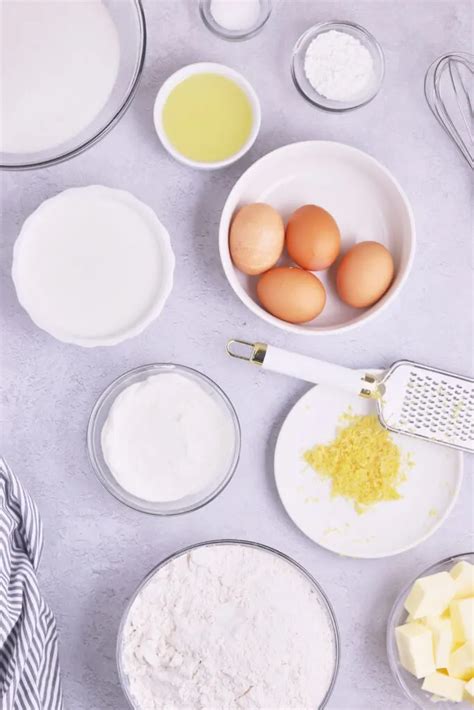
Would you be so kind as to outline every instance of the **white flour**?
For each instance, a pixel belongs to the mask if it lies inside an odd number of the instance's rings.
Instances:
[[[262,710],[315,710],[323,700],[330,685],[335,661],[335,648],[328,615],[308,579],[286,561],[261,549],[240,545],[224,544],[195,549],[168,563],[148,582],[133,604],[124,626],[122,653],[122,666],[128,680],[135,707],[140,710],[219,710],[255,708]]]
[[[119,63],[119,41],[116,27],[102,0],[0,0],[1,25],[0,42],[1,46],[0,67],[0,148],[1,152],[26,153],[49,149],[75,137],[93,121],[106,103],[116,80]]]
[[[328,99],[338,101],[350,101],[367,89],[373,77],[373,61],[369,51],[358,39],[347,33],[333,30],[318,35],[310,44],[306,52],[304,63],[304,71],[309,82],[318,93]]]
[[[108,466],[119,483],[124,489],[143,500],[160,502],[174,501],[205,490],[223,478],[228,468],[233,451],[234,433],[230,416],[200,384],[180,374],[170,372],[152,376],[141,382],[133,384],[120,393],[112,406],[102,432],[102,450]]]

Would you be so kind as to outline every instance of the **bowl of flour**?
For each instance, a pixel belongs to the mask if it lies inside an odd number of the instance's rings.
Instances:
[[[159,515],[175,515],[193,511],[212,501],[227,485],[233,476],[239,459],[241,438],[238,417],[228,397],[212,380],[196,370],[176,364],[153,364],[136,368],[122,375],[109,385],[96,402],[90,418],[87,436],[89,455],[94,470],[99,480],[109,492],[121,502],[139,511]]]
[[[256,543],[236,540],[221,540],[194,545],[178,552],[162,562],[148,574],[135,593],[123,615],[117,642],[117,663],[123,690],[134,710],[176,710],[269,708],[291,710],[315,710],[326,705],[335,684],[339,658],[339,637],[334,613],[322,589],[307,571],[292,559],[276,550]]]

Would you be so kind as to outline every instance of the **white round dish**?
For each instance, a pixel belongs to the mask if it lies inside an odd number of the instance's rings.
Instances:
[[[36,325],[61,341],[86,347],[114,345],[140,333],[159,315],[172,289],[175,261],[168,233],[151,208],[126,191],[100,186],[90,186],[66,190],[42,203],[25,221],[14,246],[12,274],[19,302]]]
[[[205,170],[211,170],[226,167],[240,159],[253,145],[260,130],[261,118],[260,103],[257,94],[249,82],[239,73],[233,69],[222,64],[209,62],[201,62],[188,65],[175,72],[165,81],[159,90],[154,105],[154,123],[157,134],[163,146],[170,155],[180,162],[190,167]],[[200,162],[189,159],[176,150],[168,138],[164,129],[162,117],[164,106],[172,90],[184,80],[194,74],[211,73],[222,75],[235,82],[245,93],[250,102],[253,113],[253,121],[252,130],[246,142],[239,151],[229,158],[225,160],[213,162]]]
[[[336,334],[366,323],[386,308],[398,295],[410,272],[415,252],[415,227],[413,213],[405,193],[389,171],[373,158],[360,150],[344,144],[325,141],[310,141],[287,145],[268,154],[252,165],[237,182],[227,198],[222,212],[219,230],[219,245],[222,264],[229,283],[242,302],[258,317],[288,332],[305,335]],[[326,288],[328,298],[325,308],[316,320],[300,325],[291,324],[274,317],[259,305],[256,294],[256,278],[247,276],[234,268],[229,251],[229,228],[235,210],[244,204],[259,201],[271,204],[286,220],[295,209],[304,204],[314,203],[328,210],[334,217],[340,229],[342,241],[341,254],[357,242],[371,240],[384,244],[392,254],[395,266],[395,278],[387,293],[372,307],[365,309],[355,309],[343,303],[337,295],[334,283],[334,269],[316,273]],[[290,263],[284,258],[281,263]]]
[[[449,515],[457,499],[463,476],[463,457],[458,451],[410,437],[396,434],[391,435],[403,454],[409,454],[415,465],[407,474],[407,479],[398,489],[402,497],[398,500],[376,504],[360,515],[355,511],[353,502],[341,497],[331,497],[331,482],[319,475],[303,461],[303,453],[317,444],[329,443],[335,436],[340,416],[351,407],[353,414],[366,414],[377,413],[373,403],[338,390],[320,385],[311,389],[300,399],[287,416],[279,435],[274,458],[276,484],[282,503],[295,524],[311,539],[323,547],[341,555],[359,558],[377,558],[391,556],[413,548],[433,534]]]

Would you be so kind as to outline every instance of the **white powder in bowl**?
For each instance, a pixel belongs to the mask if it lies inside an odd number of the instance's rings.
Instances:
[[[75,1],[31,0],[0,0],[0,21],[0,151],[11,153],[26,153],[50,149],[72,139],[94,121],[109,99],[117,77],[120,59],[120,45],[117,29],[110,13],[102,0]]]
[[[335,665],[335,642],[329,616],[314,587],[306,576],[286,560],[258,547],[226,543],[198,547],[170,561],[155,574],[137,596],[124,623],[121,651],[121,663],[135,708],[139,710],[222,710],[254,708],[278,710],[313,710],[321,704],[329,689]]]
[[[101,444],[104,458],[111,472],[123,489],[141,499],[152,502],[166,502],[178,500],[215,486],[228,471],[234,448],[234,431],[231,417],[209,392],[197,382],[183,375],[170,372],[151,376],[143,381],[130,385],[118,395],[111,408],[101,434]]]
[[[232,31],[248,30],[254,27],[258,22],[260,15],[260,0],[211,0],[210,10],[215,22],[225,29]]]
[[[374,73],[373,60],[369,51],[358,39],[347,33],[334,30],[330,30],[316,36],[309,45],[305,54],[304,65],[305,74],[312,87],[321,95],[328,99],[338,101],[351,101],[367,90],[373,79]]]

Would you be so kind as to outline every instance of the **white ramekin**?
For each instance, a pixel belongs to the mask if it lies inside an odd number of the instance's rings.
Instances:
[[[201,62],[188,65],[175,72],[165,81],[159,90],[154,105],[154,125],[159,138],[163,146],[170,155],[180,162],[187,166],[203,170],[210,170],[222,168],[232,164],[241,158],[252,146],[259,132],[261,121],[261,112],[259,99],[251,84],[239,73],[231,68],[219,63]],[[225,160],[213,162],[202,162],[189,159],[176,150],[169,140],[164,129],[162,116],[164,106],[172,90],[184,80],[193,75],[203,73],[212,73],[224,76],[234,81],[245,93],[251,104],[253,115],[253,123],[251,133],[240,151]]]

